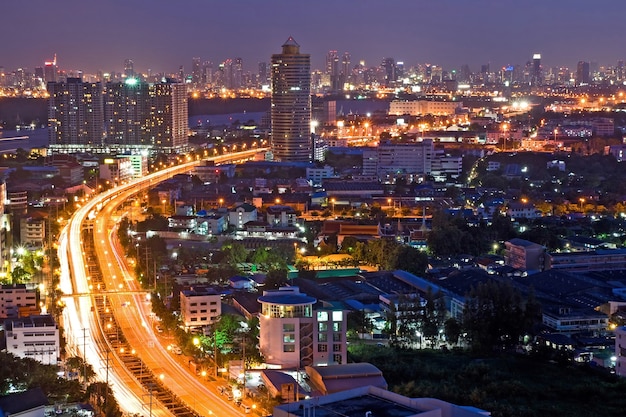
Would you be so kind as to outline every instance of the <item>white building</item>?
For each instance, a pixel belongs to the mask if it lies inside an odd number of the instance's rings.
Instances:
[[[334,169],[330,166],[327,165],[322,168],[312,167],[306,167],[306,179],[314,186],[320,186],[324,179],[334,177]]]
[[[430,100],[393,100],[390,104],[389,114],[398,116],[407,115],[417,116],[429,114],[432,115],[452,115],[456,114],[457,110],[462,108],[463,104],[462,102],[452,101],[444,101],[440,100],[436,101]]]
[[[261,304],[259,343],[261,352],[269,364],[283,368],[301,368],[305,366],[317,365],[340,364],[347,362],[347,352],[346,335],[347,327],[345,310],[330,307],[312,308],[318,300],[299,292],[298,287],[283,287],[277,290],[265,291],[258,300]]]
[[[297,221],[296,211],[292,207],[284,205],[272,205],[267,208],[267,223],[273,227],[292,227],[296,226],[296,219]]]
[[[28,217],[26,218],[20,218],[20,241],[22,245],[30,247],[43,248],[46,237],[46,220],[40,217]]]
[[[462,156],[453,156],[445,154],[441,151],[441,152],[436,151],[436,155],[433,159],[431,165],[431,175],[434,177],[435,181],[442,182],[446,181],[449,177],[454,179],[459,177],[462,171]]]
[[[9,319],[5,321],[5,335],[7,352],[21,358],[30,358],[49,365],[56,365],[58,361],[60,348],[59,329],[52,316],[48,315],[43,315],[39,316],[32,316],[23,318]]]
[[[129,157],[120,157],[116,158],[108,158],[104,159],[104,163],[100,165],[99,174],[100,178],[106,180],[116,183],[120,183],[128,181],[134,178],[133,165]]]
[[[146,154],[131,154],[127,155],[123,155],[130,160],[132,168],[132,174],[133,178],[140,178],[146,176],[148,173],[148,158]]]
[[[213,288],[203,287],[194,287],[190,289],[181,291],[180,296],[180,303],[181,315],[183,323],[186,328],[191,328],[207,326],[214,323],[218,319],[221,314],[221,296]]]
[[[421,142],[401,144],[393,144],[389,142],[382,143],[377,147],[365,148],[363,152],[363,176],[375,176],[381,180],[388,176],[394,177],[398,175],[430,175],[434,156],[434,147],[432,139],[426,139]]]
[[[28,289],[25,284],[1,285],[0,288],[0,318],[24,316],[32,314],[39,314],[37,291],[34,289]]]
[[[229,211],[229,223],[235,226],[237,230],[243,230],[246,223],[250,221],[256,221],[258,213],[256,207],[248,203],[244,203],[237,206],[233,209]]]

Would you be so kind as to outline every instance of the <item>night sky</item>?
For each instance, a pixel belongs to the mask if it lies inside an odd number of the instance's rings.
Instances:
[[[468,63],[472,71],[478,71],[481,64],[491,63],[492,69],[510,64],[522,64],[531,59],[533,53],[542,53],[544,66],[568,66],[573,70],[579,60],[593,61],[605,65],[614,65],[618,59],[626,59],[626,0],[358,0],[113,0],[3,0],[0,5],[0,65],[9,70],[19,67],[34,68],[57,53],[60,69],[80,69],[86,72],[122,70],[124,58],[133,59],[137,71],[175,72],[180,64],[190,71],[192,57],[196,56],[217,64],[227,58],[242,57],[245,70],[256,71],[258,61],[270,61],[271,54],[280,52],[280,45],[291,35],[301,46],[301,52],[312,54],[312,67],[322,69],[327,50],[350,51],[353,65],[363,59],[368,66],[378,66],[384,56],[392,57],[408,66],[418,63],[431,63],[454,69]]]

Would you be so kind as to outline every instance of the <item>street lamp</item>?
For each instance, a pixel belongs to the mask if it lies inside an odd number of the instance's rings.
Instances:
[[[330,200],[332,204],[332,213],[334,217],[335,211],[335,206],[336,200],[335,198],[331,198],[331,200]]]
[[[581,198],[579,199],[580,203],[580,208],[581,212],[585,213],[584,212],[583,204],[585,203],[585,198]]]

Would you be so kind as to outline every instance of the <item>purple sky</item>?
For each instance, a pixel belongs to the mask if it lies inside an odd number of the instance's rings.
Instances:
[[[564,65],[574,69],[578,60],[594,61],[604,65],[614,65],[617,60],[626,58],[626,25],[622,24],[626,11],[626,0],[317,0],[107,0],[100,2],[89,0],[5,0],[0,3],[0,65],[8,69],[40,66],[56,52],[61,69],[121,71],[126,57],[134,60],[136,70],[175,71],[182,64],[189,72],[193,56],[217,63],[227,58],[241,57],[247,70],[256,71],[258,61],[269,61],[271,54],[280,52],[280,46],[291,34],[301,46],[301,52],[311,53],[313,68],[322,68],[327,50],[351,53],[353,64],[363,59],[368,66],[379,65],[383,57],[389,56],[408,65],[427,62],[455,69],[466,63],[476,72],[484,62],[495,68],[509,64],[523,64],[537,52],[542,54],[544,66]]]

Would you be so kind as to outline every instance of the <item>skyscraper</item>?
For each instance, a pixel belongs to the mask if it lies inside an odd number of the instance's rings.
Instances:
[[[51,82],[56,82],[57,80],[57,58],[55,53],[53,60],[51,61],[47,61],[45,62],[44,71],[44,76],[45,80],[44,80],[46,83]]]
[[[543,80],[541,62],[541,54],[533,54],[532,66],[531,81],[531,85],[538,86],[543,84]]]
[[[197,57],[192,58],[192,77],[191,81],[194,86],[194,87],[198,87],[201,82],[202,78],[201,67],[201,59]]]
[[[289,37],[287,41],[282,45],[282,53],[272,55],[272,87],[271,110],[272,140],[272,148],[275,159],[281,161],[296,161],[307,162],[311,160],[312,147],[310,130],[311,106],[310,86],[311,82],[310,61],[310,54],[300,54],[300,47],[293,38]]]
[[[576,80],[576,85],[586,84],[590,84],[590,66],[589,62],[583,61],[579,61],[577,65]]]
[[[384,58],[381,65],[384,75],[384,86],[388,87],[392,86],[396,80],[396,69],[395,60],[392,58]]]
[[[85,83],[79,78],[68,78],[66,82],[52,82],[47,85],[48,91],[50,96],[48,118],[50,144],[60,152],[84,151],[102,144],[104,127],[103,118],[102,88],[100,83]]]
[[[124,73],[125,77],[133,77],[135,76],[134,65],[133,61],[130,59],[126,59],[124,62]]]

